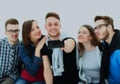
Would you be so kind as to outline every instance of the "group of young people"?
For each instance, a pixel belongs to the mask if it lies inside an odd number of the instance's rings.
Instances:
[[[74,38],[70,37],[70,35],[65,34],[60,31],[61,27],[60,18],[58,14],[54,12],[49,12],[46,14],[45,21],[45,28],[48,34],[49,35],[43,35],[38,23],[34,20],[28,20],[23,22],[22,29],[22,41],[18,41],[19,31],[19,21],[13,18],[7,20],[5,24],[5,33],[7,37],[8,38],[0,39],[0,84],[119,84],[120,82],[120,72],[119,74],[120,68],[119,69],[120,64],[120,43],[119,45],[120,37],[120,31],[116,29],[114,29],[113,19],[111,17],[107,16],[97,16],[94,18],[95,28],[87,24],[83,25],[79,28],[78,34],[78,38],[77,43]],[[48,47],[48,43],[49,41],[53,41],[55,40],[62,40],[64,43],[64,47],[56,48],[50,48]]]

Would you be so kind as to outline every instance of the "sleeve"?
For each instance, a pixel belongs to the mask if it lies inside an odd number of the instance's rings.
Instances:
[[[63,41],[68,39],[72,39],[76,42],[74,38],[70,37],[67,37],[63,39]]]
[[[0,52],[1,50],[1,43],[0,45]]]
[[[120,50],[116,50],[114,56],[115,54],[116,61],[119,66],[120,64]]]
[[[2,40],[2,39],[0,39],[0,50],[1,52]]]
[[[32,75],[36,75],[37,71],[38,71],[42,62],[42,59],[35,56],[32,56],[32,57],[28,55],[27,50],[24,45],[22,45],[19,47],[19,55],[23,63],[23,62],[27,71]],[[32,58],[33,57],[33,58]]]
[[[52,54],[52,50],[48,48],[46,44],[44,44],[43,48],[41,50],[41,55],[44,56],[42,55],[47,55],[47,56]]]
[[[0,47],[1,49],[2,42],[1,38],[0,41]]]

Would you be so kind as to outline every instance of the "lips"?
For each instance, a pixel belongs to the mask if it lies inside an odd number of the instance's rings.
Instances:
[[[18,36],[14,36],[12,37],[14,40],[18,39]]]
[[[40,36],[41,34],[42,33],[38,32],[34,35],[36,36]]]
[[[54,30],[49,31],[52,33],[56,33],[58,31]]]

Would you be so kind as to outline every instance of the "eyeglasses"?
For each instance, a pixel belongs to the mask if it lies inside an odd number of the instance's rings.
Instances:
[[[110,24],[99,24],[101,25],[97,25],[94,29],[100,30],[102,26],[108,26]]]
[[[18,29],[14,30],[7,30],[8,33],[13,34],[14,33],[18,34],[20,30]]]

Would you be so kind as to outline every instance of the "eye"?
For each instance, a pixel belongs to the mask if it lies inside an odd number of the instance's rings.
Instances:
[[[38,29],[39,29],[39,26],[35,27]]]
[[[18,30],[14,30],[14,32],[19,32],[21,30],[16,29]]]
[[[77,33],[80,34],[82,32],[80,31]]]
[[[58,23],[53,24],[56,26],[58,26]]]
[[[87,34],[87,32],[83,31],[83,34]]]
[[[53,25],[49,23],[48,26],[52,26]]]

